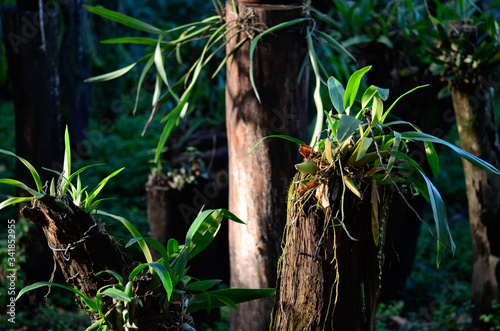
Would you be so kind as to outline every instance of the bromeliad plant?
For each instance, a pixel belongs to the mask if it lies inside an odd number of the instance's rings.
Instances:
[[[8,151],[0,150],[1,153],[18,158],[30,171],[38,189],[32,189],[23,183],[12,179],[0,179],[0,183],[11,185],[24,189],[30,193],[32,197],[14,197],[0,203],[0,209],[18,203],[31,202],[32,208],[24,208],[22,214],[33,222],[42,223],[50,247],[53,251],[68,283],[72,283],[74,287],[50,282],[39,282],[23,288],[18,294],[17,299],[27,292],[45,286],[54,286],[66,289],[74,293],[80,300],[94,323],[86,330],[129,330],[144,327],[144,320],[168,327],[173,325],[180,329],[193,330],[193,321],[190,313],[203,309],[210,309],[225,306],[237,309],[237,303],[273,295],[274,289],[213,289],[222,281],[218,280],[202,280],[194,279],[187,275],[189,261],[204,250],[213,240],[224,218],[243,224],[235,215],[224,209],[201,211],[187,232],[184,245],[180,245],[176,239],[170,239],[166,247],[153,238],[143,237],[134,225],[123,217],[107,213],[96,208],[103,199],[94,201],[109,179],[119,173],[123,168],[106,177],[96,188],[89,193],[82,187],[79,175],[90,166],[89,165],[71,174],[71,161],[69,135],[66,128],[65,137],[66,148],[63,173],[55,172],[60,176],[57,183],[51,182],[49,192],[45,192],[39,174],[28,161]],[[103,248],[109,249],[105,253],[115,257],[121,261],[126,261],[115,240],[107,234],[101,221],[97,216],[104,216],[118,221],[128,229],[132,236],[126,246],[139,245],[146,261],[134,267],[121,262],[113,265],[125,270],[101,270],[93,275],[93,270],[103,256],[88,256],[90,251],[101,253]],[[63,248],[53,247],[54,241],[61,245],[61,238],[69,240],[75,236],[82,236],[77,240],[69,243]],[[84,281],[95,280],[102,285],[94,292],[88,289],[93,287]],[[160,260],[154,261],[148,244],[161,254]],[[80,225],[74,222],[87,221],[83,233],[73,233]],[[54,229],[62,224],[70,225],[71,229]],[[102,281],[110,276],[117,281]],[[37,209],[42,211],[43,216],[36,215]],[[86,274],[81,274],[75,271],[85,270]],[[148,321],[147,314],[155,316]],[[76,178],[77,182],[76,186],[71,182]],[[43,218],[42,222],[37,218]]]

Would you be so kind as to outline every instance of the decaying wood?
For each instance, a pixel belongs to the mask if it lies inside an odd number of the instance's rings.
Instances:
[[[88,298],[94,299],[98,290],[107,284],[117,284],[117,280],[108,273],[96,274],[104,270],[112,270],[121,275],[126,282],[129,274],[132,269],[132,264],[123,253],[119,244],[114,238],[107,233],[102,223],[90,214],[77,207],[65,196],[58,198],[48,195],[34,201],[33,206],[24,208],[21,215],[43,229],[49,246],[53,249],[55,259],[61,269],[67,283],[80,291]],[[178,322],[190,318],[184,314],[181,306],[177,307],[175,303],[170,304],[169,310],[164,309],[164,300],[166,296],[157,278],[149,274],[134,281],[134,293],[141,299],[143,306],[136,305],[135,319],[131,321],[137,325],[140,330],[166,330],[175,329],[179,326]],[[106,297],[104,312],[111,311],[109,319],[122,318],[116,312],[116,305],[112,301],[110,297]],[[100,317],[98,313],[86,312],[93,322]],[[85,309],[84,303],[77,299],[78,304]],[[116,327],[115,331],[122,330]]]
[[[362,192],[368,192],[362,201],[350,191],[346,191],[342,202],[343,185],[340,176],[332,177],[314,189],[307,190],[300,197],[298,174],[290,189],[287,223],[283,240],[283,253],[278,266],[278,280],[276,290],[276,297],[272,317],[271,330],[376,330],[375,316],[377,308],[377,299],[380,293],[381,276],[383,260],[382,250],[385,232],[385,222],[392,193],[391,187],[381,186],[377,188],[380,201],[378,208],[373,208],[370,197],[371,183],[363,183]],[[372,211],[377,211],[381,234],[379,245],[375,245],[372,230]],[[335,217],[342,220],[342,212],[345,229]],[[354,239],[349,238],[345,228]],[[321,195],[328,197],[328,203]],[[343,203],[343,211],[339,208]]]

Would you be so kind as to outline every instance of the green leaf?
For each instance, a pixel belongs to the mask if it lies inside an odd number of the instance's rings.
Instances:
[[[265,35],[274,31],[306,21],[309,18],[299,18],[276,25],[266,30],[260,34],[254,37],[252,42],[250,46],[249,53],[250,68],[249,69],[250,81],[255,94],[258,101],[261,102],[260,97],[255,84],[253,73],[253,59],[255,50],[260,39]]]
[[[99,7],[88,6],[84,5],[83,7],[89,11],[100,16],[132,28],[138,30],[153,34],[161,34],[162,30],[154,26],[131,17],[122,14],[105,8]]]
[[[68,178],[70,177],[71,173],[71,147],[70,143],[68,127],[66,125],[64,138],[65,150],[64,156],[63,169],[61,187],[61,193],[62,195],[66,194],[68,186],[69,186],[69,182]]]
[[[320,72],[318,68],[318,60],[315,52],[311,34],[309,30],[306,37],[308,47],[308,51],[311,64],[315,78],[315,86],[313,96],[314,101],[317,113],[314,129],[311,139],[310,145],[314,146],[315,142],[319,141],[324,122],[323,115],[324,110],[321,96],[320,92],[321,84],[321,79]]]
[[[346,115],[347,114],[342,114],[342,115],[339,122],[336,134],[336,138],[339,143],[341,143],[351,136],[357,129],[358,127],[362,122],[359,120],[353,117]]]
[[[28,161],[23,158],[18,156],[15,154],[11,152],[6,150],[0,149],[0,153],[6,154],[7,155],[16,157],[19,160],[27,167],[31,174],[35,182],[37,189],[38,192],[43,194],[43,187],[42,182],[39,175],[35,169]]]
[[[490,164],[450,143],[446,141],[428,134],[420,132],[405,132],[401,134],[403,139],[412,140],[434,143],[438,143],[446,146],[450,148],[458,154],[463,158],[470,162],[474,165],[484,170],[495,174],[500,175],[500,171]]]
[[[86,210],[89,209],[92,205],[92,203],[95,198],[98,194],[104,187],[109,180],[123,170],[125,168],[122,168],[117,170],[105,178],[94,188],[86,199],[85,204],[85,210],[88,212],[92,210]]]
[[[275,288],[257,289],[247,289],[231,288],[227,289],[217,290],[205,292],[207,294],[212,298],[216,298],[220,300],[213,300],[211,304],[211,308],[217,308],[222,307],[227,305],[228,301],[225,302],[219,299],[222,297],[229,299],[236,304],[257,299],[266,297],[271,296],[275,294]],[[208,308],[208,302],[206,297],[202,296],[196,296],[187,310],[191,313],[196,312],[196,311]]]
[[[384,123],[386,117],[387,117],[391,110],[401,98],[414,91],[421,88],[429,86],[429,84],[424,85],[418,86],[408,91],[402,95],[397,98],[393,103],[386,111],[382,117],[380,121],[380,123]]]
[[[108,273],[114,276],[118,281],[121,286],[123,286],[123,279],[121,275],[120,275],[116,272],[112,270],[103,270],[99,272],[95,275],[97,276],[104,273]]]
[[[345,110],[343,105],[345,92],[343,85],[333,76],[329,78],[327,83],[328,85],[329,94],[332,104],[339,114],[343,114]]]
[[[143,240],[150,244],[152,246],[160,253],[164,260],[167,266],[169,259],[169,255],[166,248],[157,240],[153,238],[149,237],[135,237],[131,239],[128,242],[125,247],[128,247],[135,243],[140,241]]]
[[[180,280],[185,276],[187,263],[189,259],[189,251],[184,247],[179,254],[171,264],[170,266],[172,273],[173,280],[173,284],[177,285]]]
[[[195,256],[205,249],[213,240],[219,230],[221,222],[224,216],[220,209],[217,210],[207,210],[200,213],[192,224],[186,236],[186,242],[185,246],[189,249],[189,259]]]
[[[394,130],[394,135],[395,137],[393,141],[392,149],[391,154],[387,167],[387,172],[389,172],[390,173],[396,160],[399,150],[399,148],[401,141],[402,138],[400,133],[395,131]]]
[[[159,160],[164,147],[167,140],[169,136],[175,125],[177,119],[175,118],[171,118],[165,125],[165,126],[160,136],[157,147],[156,149],[154,162],[157,163]]]
[[[190,291],[205,291],[222,282],[222,280],[206,280],[202,281],[199,281],[191,283],[190,282],[187,286],[186,284],[186,289]]]
[[[137,91],[136,98],[134,106],[133,115],[136,113],[138,105],[140,93],[143,82],[148,72],[152,66],[155,59],[153,55],[148,61],[144,67],[141,73],[137,86]]]
[[[97,312],[98,308],[96,302],[88,298],[80,291],[74,288],[69,286],[56,283],[43,281],[44,282],[38,282],[34,284],[29,285],[21,289],[16,298],[17,301],[24,293],[42,287],[46,286],[50,286],[59,287],[67,290],[72,292],[80,297],[89,308],[89,310],[93,312]]]
[[[371,127],[375,126],[379,123],[382,116],[383,110],[383,104],[381,99],[377,97],[374,97],[373,100],[371,112],[372,119],[371,123]]]
[[[100,210],[93,211],[98,215],[106,216],[112,218],[121,222],[129,231],[134,237],[143,237],[134,225],[124,218],[113,214],[110,214],[101,210]],[[153,262],[153,260],[149,249],[147,245],[144,241],[139,241],[139,244],[147,261],[151,263]]]
[[[164,287],[165,291],[166,291],[168,300],[170,300],[171,295],[173,290],[172,280],[169,273],[163,264],[155,262],[151,263],[144,263],[138,266],[130,273],[129,277],[129,281],[132,282],[135,277],[144,269],[148,267],[152,268],[156,272],[160,278]]]
[[[453,241],[450,230],[448,225],[445,206],[440,194],[436,187],[432,183],[425,175],[423,172],[419,172],[426,182],[428,189],[429,197],[433,213],[434,218],[436,225],[437,236],[438,240],[437,245],[437,250],[436,263],[439,268],[440,263],[444,250],[449,242],[453,256],[455,253],[456,247]]]
[[[132,301],[132,298],[127,295],[124,291],[114,288],[109,288],[104,291],[101,293],[119,301],[126,302],[128,303]]]
[[[354,151],[348,161],[349,163],[353,163],[363,158],[372,144],[373,140],[373,139],[365,137],[363,137],[357,142],[356,146],[357,145]]]
[[[31,194],[35,197],[41,197],[45,194],[39,193],[39,192],[28,187],[23,183],[17,180],[4,178],[6,179],[0,179],[0,184],[5,184],[13,186],[18,187],[25,190]],[[32,198],[30,197],[29,199],[31,200]]]
[[[350,78],[346,87],[344,99],[344,108],[349,115],[348,109],[354,104],[361,80],[365,73],[371,69],[370,65],[359,70],[352,74]]]
[[[264,140],[270,138],[279,138],[291,141],[297,144],[298,145],[305,145],[305,142],[302,141],[296,138],[284,135],[270,135],[260,139],[251,149],[243,158],[244,158],[251,154],[256,147]]]
[[[83,81],[89,83],[98,82],[102,82],[111,80],[119,77],[125,74],[133,68],[137,63],[138,62],[134,62],[134,63],[120,69],[101,75],[89,78]]]
[[[114,38],[101,41],[100,42],[100,43],[105,44],[138,44],[155,46],[158,42],[158,40],[154,38],[134,37],[123,37],[119,38]],[[166,45],[166,42],[162,42],[162,44],[165,43]]]
[[[33,198],[31,197],[13,197],[5,200],[0,203],[0,210],[11,205],[24,202],[28,202],[32,201]]]
[[[389,93],[389,89],[380,88],[376,86],[372,85],[364,92],[364,93],[361,100],[362,108],[364,108],[368,105],[372,98],[377,97],[384,101],[387,100]]]
[[[315,30],[314,32],[318,34],[318,36],[319,36],[325,39],[329,45],[330,46],[336,49],[340,53],[349,58],[354,62],[357,62],[354,56],[341,44],[331,36],[320,30]]]

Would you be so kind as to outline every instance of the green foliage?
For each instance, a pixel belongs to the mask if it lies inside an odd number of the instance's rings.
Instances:
[[[63,162],[63,173],[50,169],[44,169],[53,172],[59,175],[59,180],[56,187],[53,180],[50,185],[49,194],[56,197],[60,197],[66,194],[71,187],[69,194],[72,198],[75,205],[82,208],[87,212],[90,212],[96,208],[103,199],[94,201],[99,193],[110,179],[120,172],[123,168],[116,171],[106,177],[89,193],[85,192],[87,187],[82,188],[79,174],[87,169],[97,165],[87,165],[71,174],[71,148],[68,129],[66,127],[65,136],[65,154]],[[11,197],[0,203],[0,210],[10,205],[30,201],[43,196],[47,193],[43,189],[41,180],[39,175],[35,168],[26,160],[9,151],[0,149],[0,153],[15,157],[27,167],[36,183],[37,190],[31,189],[23,183],[13,179],[0,179],[0,184],[5,184],[18,187],[23,189],[30,193],[32,197]],[[75,188],[72,182],[76,175],[77,185]],[[85,193],[85,198],[82,197]]]
[[[491,331],[496,330],[500,330],[500,316],[498,313],[500,310],[500,304],[497,300],[493,300],[491,304],[492,308],[496,313],[485,314],[480,316],[480,319],[486,323],[491,323],[492,326],[490,328]]]
[[[437,6],[436,16],[430,16],[434,29],[428,46],[433,57],[434,64],[433,68],[436,73],[440,74],[448,80],[469,83],[476,83],[480,77],[488,77],[491,81],[500,75],[500,33],[498,27],[498,23],[495,19],[494,13],[489,10],[482,11],[473,1],[469,2],[459,1],[454,7],[436,2]],[[492,4],[489,8],[494,8]]]
[[[356,101],[362,77],[371,67],[365,67],[354,73],[350,78],[346,88],[333,77],[328,80],[328,89],[336,114],[331,109],[327,114],[327,137],[319,141],[309,153],[310,147],[301,145],[306,152],[301,152],[308,162],[297,165],[297,169],[305,174],[304,181],[318,182],[324,174],[336,169],[344,180],[344,193],[346,188],[361,199],[364,194],[360,191],[361,181],[371,178],[379,185],[394,185],[408,204],[397,183],[409,185],[417,193],[421,194],[431,205],[436,226],[437,249],[436,262],[439,267],[446,246],[454,254],[455,246],[449,229],[445,206],[439,192],[418,164],[409,155],[408,142],[418,141],[423,142],[426,148],[427,160],[434,175],[439,173],[439,159],[432,144],[436,143],[446,146],[476,166],[486,171],[500,175],[499,171],[488,163],[443,140],[424,133],[414,124],[403,121],[386,122],[389,113],[403,96],[420,87],[415,88],[399,97],[385,112],[382,101],[388,97],[388,91],[371,85],[362,95],[361,102]],[[374,240],[377,245],[379,236],[378,217],[373,216],[372,223]],[[405,125],[411,127],[414,131],[398,132],[395,125]],[[378,205],[376,194],[372,195],[372,206]],[[375,211],[372,215],[379,215]]]
[[[137,306],[142,305],[142,301],[134,292],[138,278],[144,274],[144,270],[160,279],[163,287],[154,291],[166,292],[165,307],[169,306],[171,302],[177,302],[184,297],[188,299],[183,304],[186,311],[193,312],[203,309],[209,310],[226,306],[237,309],[236,304],[268,296],[274,295],[274,289],[234,289],[212,290],[221,280],[195,280],[185,274],[188,269],[187,262],[211,243],[220,227],[221,222],[224,217],[236,222],[243,224],[235,215],[224,209],[217,210],[208,210],[201,212],[189,228],[184,245],[180,245],[173,239],[169,240],[167,249],[154,239],[142,237],[133,224],[123,218],[97,210],[97,215],[107,216],[120,221],[130,232],[134,236],[126,246],[138,243],[141,247],[147,262],[139,265],[130,273],[126,284],[121,276],[115,272],[108,270],[102,271],[98,274],[105,272],[110,274],[116,278],[119,283],[112,285],[107,285],[97,291],[95,298],[88,298],[79,291],[69,286],[48,282],[39,282],[23,288],[18,294],[17,299],[28,291],[45,286],[54,286],[63,288],[77,294],[86,305],[88,310],[92,312],[98,312],[101,318],[95,322],[88,330],[105,330],[124,326],[133,327],[134,312]],[[104,310],[104,305],[103,301],[105,296],[113,298],[122,309],[127,311],[119,325],[117,321],[110,320]],[[162,254],[162,258],[156,262],[152,261],[151,254],[146,242],[150,243],[154,247]]]

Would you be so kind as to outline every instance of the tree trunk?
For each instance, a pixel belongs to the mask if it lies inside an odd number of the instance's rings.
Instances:
[[[480,315],[492,312],[491,301],[499,298],[500,260],[500,208],[500,176],[488,173],[463,160],[468,202],[473,254],[473,266],[471,303],[474,325],[488,331],[489,327],[479,320]],[[450,86],[457,122],[461,148],[499,168],[500,164],[500,147],[490,87],[481,83],[473,84],[450,84]]]
[[[65,252],[53,250],[53,255],[61,269],[65,279],[68,284],[79,290],[89,298],[95,298],[98,289],[107,284],[117,282],[108,274],[96,276],[98,272],[105,270],[112,270],[126,278],[129,272],[128,262],[118,246],[117,242],[108,235],[101,224],[95,222],[91,215],[78,208],[67,198],[58,199],[50,196],[45,196],[36,202],[32,208],[25,207],[22,211],[23,216],[43,229],[48,245],[54,249],[69,249]],[[99,318],[99,313],[87,313],[92,320]],[[79,301],[80,308],[86,308],[83,303]]]
[[[60,267],[67,283],[82,292],[87,298],[94,299],[98,290],[105,285],[119,283],[114,277],[106,273],[100,275],[96,275],[99,271],[112,270],[121,275],[126,283],[133,266],[125,256],[116,240],[107,234],[102,223],[94,220],[92,216],[76,206],[65,196],[58,198],[50,196],[45,196],[35,202],[32,208],[25,207],[22,211],[23,216],[43,228],[48,243],[53,250],[55,259]],[[134,301],[135,308],[129,310],[130,322],[135,324],[139,330],[177,330],[179,325],[185,323],[192,325],[193,321],[190,316],[186,314],[183,302],[171,302],[166,310],[164,303],[166,294],[156,274],[148,274],[134,279],[133,294],[141,299],[141,306]],[[113,325],[113,330],[117,331],[124,330],[122,315],[117,306],[110,297],[104,297],[103,301],[104,305],[103,312],[109,312],[108,319]],[[86,311],[92,321],[100,318],[98,313]],[[81,308],[86,307],[81,301],[77,300]]]
[[[227,21],[241,26],[235,29],[239,35],[231,39],[227,47],[227,54],[232,54],[227,63],[226,109],[229,155],[229,209],[248,224],[243,227],[229,224],[231,280],[231,287],[262,288],[275,286],[276,276],[276,264],[280,255],[280,243],[286,218],[285,201],[288,184],[294,173],[293,165],[299,156],[295,146],[289,142],[276,139],[263,141],[248,157],[243,158],[260,139],[272,134],[278,134],[301,138],[305,137],[308,101],[307,94],[307,75],[303,76],[299,84],[300,70],[306,55],[305,33],[300,25],[276,31],[260,39],[253,58],[255,83],[261,98],[261,104],[256,98],[249,79],[249,53],[250,41],[245,42],[239,49],[235,50],[236,44],[250,34],[270,28],[278,24],[303,16],[301,5],[281,6],[238,3],[239,18],[234,12],[232,2],[227,2]],[[264,330],[268,328],[272,302],[271,298],[240,304],[239,309],[231,314],[231,330]],[[242,27],[245,31],[239,32]]]
[[[282,245],[283,254],[278,267],[278,280],[276,288],[276,297],[272,317],[271,330],[296,331],[311,330],[376,330],[376,321],[377,301],[381,288],[381,277],[383,261],[383,247],[385,235],[385,227],[392,191],[390,187],[384,186],[375,187],[373,192],[371,183],[364,183],[361,192],[371,192],[362,201],[349,191],[342,193],[343,187],[341,176],[335,175],[324,180],[316,190],[300,193],[299,173],[290,187],[288,206],[288,218]],[[375,245],[372,230],[372,213],[377,213],[381,234],[379,244]],[[373,208],[372,204],[374,192],[378,192],[379,201],[378,208]],[[329,202],[325,205],[324,200],[316,198],[323,191]],[[344,212],[343,227],[338,219]],[[343,203],[343,211],[339,209]]]
[[[58,49],[57,42],[59,34],[59,20],[57,12],[53,13],[44,12],[42,21],[38,9],[38,1],[18,1],[19,7],[3,7],[3,32],[8,68],[8,74],[12,89],[12,95],[15,112],[15,146],[17,155],[29,160],[36,169],[48,168],[62,170],[61,162],[63,154],[61,137],[59,91],[58,64]],[[27,234],[20,243],[29,259],[22,266],[28,284],[34,282],[48,279],[52,271],[52,267],[40,268],[40,262],[48,266],[52,261],[50,250],[46,246],[42,231],[36,227],[29,229]],[[16,169],[16,178],[30,187],[35,187],[33,179],[28,170],[21,162],[17,162]],[[51,172],[41,171],[40,175],[44,184],[50,181],[53,176]],[[26,195],[25,190],[17,189],[17,197]]]
[[[60,4],[60,8],[64,25],[64,33],[61,46],[59,66],[59,70],[61,85],[61,109],[64,120],[69,126],[70,139],[73,145],[77,146],[86,136],[88,128],[89,112],[89,86],[83,81],[90,76],[90,69],[88,56],[89,52],[89,48],[86,44],[86,35],[85,26],[87,23],[86,14],[82,5],[82,0],[76,0],[74,1],[66,1]]]

